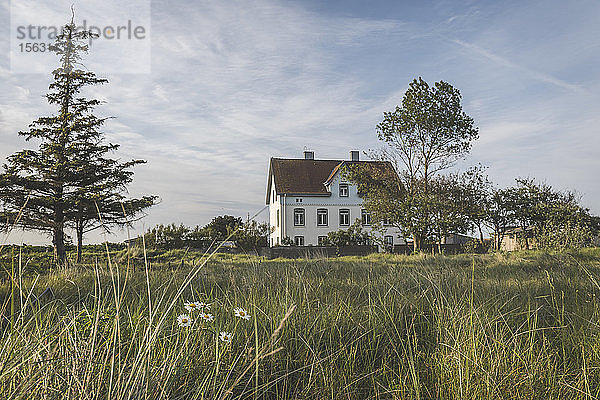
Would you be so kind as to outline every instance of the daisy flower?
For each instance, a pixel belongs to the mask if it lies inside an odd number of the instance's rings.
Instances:
[[[229,343],[233,342],[232,341],[232,334],[228,332],[220,332],[219,338],[224,342]]]
[[[247,311],[240,307],[239,307],[235,309],[234,310],[235,316],[239,317],[243,319],[249,320],[251,318],[250,314],[247,313]]]
[[[181,327],[187,327],[191,326],[192,322],[192,320],[189,315],[185,314],[182,314],[177,317],[177,319],[178,325]]]
[[[214,320],[214,316],[212,314],[208,313],[201,313],[199,316],[200,320],[204,322],[211,322]]]
[[[204,303],[194,302],[185,302],[184,304],[184,308],[188,311],[192,311],[199,310],[202,308],[202,304]]]

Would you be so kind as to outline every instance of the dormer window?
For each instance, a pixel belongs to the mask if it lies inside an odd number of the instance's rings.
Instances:
[[[349,191],[348,184],[340,184],[339,187],[339,196],[342,197],[348,197],[349,195]]]

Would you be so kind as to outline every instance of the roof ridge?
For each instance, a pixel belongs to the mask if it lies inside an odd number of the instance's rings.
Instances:
[[[346,163],[344,162],[355,163],[388,163],[391,161],[383,160],[385,161],[379,160],[351,160],[329,159],[316,159],[294,158],[288,158],[274,157],[269,158],[272,160],[299,161],[320,161],[333,162]]]

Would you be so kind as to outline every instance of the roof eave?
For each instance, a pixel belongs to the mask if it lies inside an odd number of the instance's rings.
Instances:
[[[302,192],[283,192],[279,194],[290,196],[300,196],[319,197],[330,197],[331,193],[330,192],[326,193],[322,193]]]

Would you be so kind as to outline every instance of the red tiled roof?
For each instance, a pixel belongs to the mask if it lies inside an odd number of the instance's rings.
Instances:
[[[269,204],[272,190],[272,186],[273,176],[275,179],[275,190],[277,194],[290,194],[303,195],[326,196],[332,195],[327,190],[325,183],[330,181],[343,164],[360,164],[369,163],[382,169],[394,171],[392,166],[389,162],[369,161],[318,160],[294,159],[271,158],[270,163],[267,189],[266,204]]]

